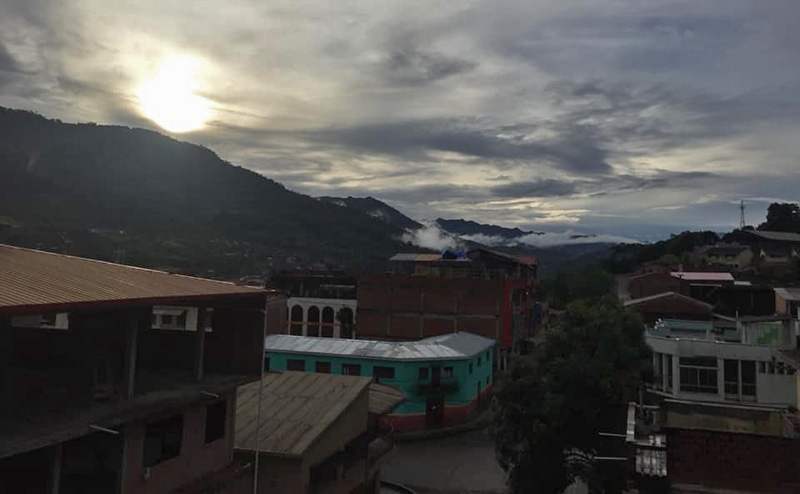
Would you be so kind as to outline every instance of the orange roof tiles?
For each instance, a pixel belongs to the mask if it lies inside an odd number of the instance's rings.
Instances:
[[[104,303],[158,301],[188,298],[199,298],[219,296],[239,296],[267,294],[266,290],[224,282],[179,275],[153,270],[58,254],[0,244],[0,312],[28,309],[92,306]]]

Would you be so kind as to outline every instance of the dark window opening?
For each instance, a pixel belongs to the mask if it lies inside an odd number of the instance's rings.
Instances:
[[[325,361],[317,361],[315,364],[315,372],[320,373],[326,373],[330,374],[331,372],[331,362]]]
[[[717,362],[715,357],[681,357],[679,361],[680,372],[679,376],[680,380],[680,391],[702,393],[717,394]]]
[[[347,375],[361,376],[361,366],[357,364],[342,364],[342,374]]]
[[[146,425],[143,453],[143,467],[151,467],[169,459],[180,455],[182,445],[184,420],[182,415],[178,415],[155,422]]]
[[[305,371],[305,361],[301,359],[287,359],[287,370],[294,371]]]
[[[220,401],[215,403],[211,404],[206,407],[205,441],[206,445],[223,437],[225,436],[227,407],[227,401]]]
[[[473,365],[474,364],[470,363],[468,365],[468,373],[471,375],[473,372]]]
[[[452,378],[453,376],[453,367],[445,367],[443,368],[442,377],[445,378]]]
[[[424,380],[428,379],[429,373],[429,369],[426,367],[422,367],[420,368],[419,369],[419,378],[420,380]]]
[[[270,359],[269,357],[265,357],[264,360],[264,372],[268,372],[270,369]]]
[[[379,383],[381,379],[391,380],[395,378],[395,369],[392,367],[378,366],[373,367],[373,375]]]

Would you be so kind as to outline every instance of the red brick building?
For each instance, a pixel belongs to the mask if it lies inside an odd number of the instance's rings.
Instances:
[[[138,493],[195,492],[248,473],[232,461],[236,386],[260,378],[264,326],[285,324],[285,299],[261,289],[13,247],[0,245],[0,410],[0,484],[5,492],[48,493]]]
[[[398,254],[392,258],[393,268],[391,273],[361,275],[358,289],[358,318],[357,333],[359,337],[398,340],[412,340],[459,331],[464,331],[496,339],[500,365],[504,366],[506,352],[519,348],[533,334],[535,321],[534,302],[537,265],[534,257],[518,257],[484,249],[476,249],[462,255]]]

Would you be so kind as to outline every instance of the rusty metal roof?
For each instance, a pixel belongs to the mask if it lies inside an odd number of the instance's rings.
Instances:
[[[118,303],[153,302],[222,296],[267,294],[266,290],[224,282],[168,273],[159,271],[0,244],[0,312],[66,308]]]

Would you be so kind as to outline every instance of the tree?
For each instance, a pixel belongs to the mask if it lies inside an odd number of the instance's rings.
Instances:
[[[592,265],[565,272],[561,272],[554,278],[543,282],[542,287],[543,292],[547,298],[549,305],[553,308],[562,308],[572,301],[580,299],[592,299],[601,297],[611,292],[614,284],[614,279],[612,274],[601,267],[596,265]]]
[[[643,325],[637,315],[627,312],[611,296],[595,301],[580,301],[570,304],[548,333],[542,346],[531,356],[512,369],[507,379],[498,383],[493,404],[494,412],[492,427],[498,459],[508,475],[508,484],[512,492],[562,493],[576,478],[584,479],[592,492],[620,492],[624,485],[624,466],[592,461],[595,455],[604,453],[605,442],[598,432],[609,431],[622,433],[625,429],[627,403],[635,399],[643,378],[648,378],[652,371],[650,353],[643,339]]]
[[[758,226],[758,230],[776,231],[793,232],[800,233],[800,206],[795,203],[772,203],[768,208],[766,222],[762,223]]]

